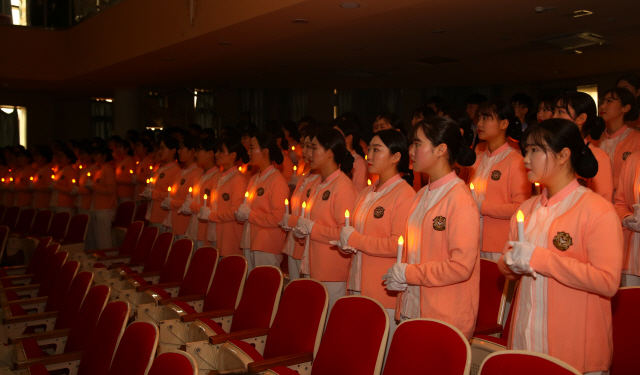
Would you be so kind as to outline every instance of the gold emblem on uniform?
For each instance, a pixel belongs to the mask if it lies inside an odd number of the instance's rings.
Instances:
[[[257,194],[258,196],[262,196],[264,193],[264,188],[261,187],[257,189]]]
[[[205,193],[208,197],[209,195],[210,197],[211,193],[210,189],[205,189]]]
[[[180,181],[180,185],[184,185],[184,184],[186,181],[187,180],[183,179]]]
[[[438,216],[433,219],[433,226],[434,230],[439,231],[444,231],[446,228],[446,218],[442,216]]]
[[[160,174],[159,177],[160,178],[164,178],[165,175],[164,172]]]
[[[491,179],[496,181],[500,179],[501,177],[501,172],[498,170],[493,170],[491,174]]]
[[[310,197],[311,189],[308,189],[306,193],[306,197],[309,198]]]
[[[628,151],[626,152],[624,152],[622,156],[623,161],[627,159],[627,157],[632,153]]]
[[[378,219],[383,217],[385,210],[382,206],[379,206],[374,209],[374,213],[372,214],[375,216],[373,217]]]
[[[553,242],[554,246],[558,249],[562,251],[565,251],[573,244],[571,236],[568,233],[564,232],[558,232],[556,236],[554,237]]]
[[[228,201],[229,199],[230,198],[228,193],[224,193],[223,192],[222,197],[224,201]]]
[[[579,178],[577,179],[579,184],[584,187],[587,187],[587,183],[585,179],[581,178]]]
[[[324,191],[324,192],[322,196],[322,200],[328,200],[331,194],[332,193],[328,190]]]

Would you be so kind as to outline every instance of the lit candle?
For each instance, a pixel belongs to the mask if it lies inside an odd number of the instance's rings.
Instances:
[[[207,201],[208,197],[206,193],[204,195],[204,207],[207,207]]]
[[[76,182],[76,180],[74,179],[72,179],[72,184],[75,184]]]
[[[87,177],[91,177],[91,173],[89,171],[87,174]]]
[[[518,238],[519,243],[520,242],[524,242],[524,216],[521,210],[518,210],[517,215]]]
[[[133,170],[130,169],[130,174],[133,174]]]
[[[13,177],[10,177],[10,182],[13,182],[14,181]]]
[[[153,179],[154,178],[149,178],[149,188],[152,189],[154,188]]]
[[[153,166],[149,166],[149,169],[152,170],[153,170]]]
[[[242,172],[242,167],[240,167],[242,166],[238,167],[239,172]]]
[[[52,180],[55,179],[55,175],[51,175],[51,178]]]
[[[290,210],[289,201],[288,199],[285,199],[286,213],[286,214],[290,214]]]
[[[30,181],[33,181],[34,179],[32,175],[30,178]]]
[[[168,188],[168,198],[171,198],[171,190],[172,190],[170,186]]]
[[[534,183],[535,194],[538,195],[540,194],[540,183],[536,182],[537,183]]]
[[[350,226],[349,221],[349,212],[347,209],[345,212],[345,226],[348,227]]]
[[[84,168],[83,167],[82,165],[79,165],[79,168],[80,170]]]
[[[244,202],[242,203],[247,204],[247,199],[249,195],[248,191],[246,192],[245,193],[244,198]]]
[[[306,209],[306,202],[305,200],[302,204],[301,218],[302,217],[304,217]]]
[[[146,183],[148,186],[149,182],[149,179],[146,179]]]
[[[365,155],[365,160],[368,160],[368,155]]]
[[[297,166],[295,166],[293,167],[294,173],[297,172]]]
[[[2,182],[4,183],[5,182],[5,178],[2,178],[1,181]]]
[[[192,187],[189,187],[188,196],[190,198],[192,198]]]
[[[139,161],[136,161],[136,165],[140,164],[139,163]]]
[[[404,241],[402,236],[400,236],[398,240],[397,253],[397,263],[402,263],[402,257],[403,247]]]
[[[292,146],[292,151],[295,151],[295,146]],[[294,166],[294,168],[295,168],[295,167]]]
[[[476,199],[475,190],[474,184],[472,183],[470,185],[470,189],[473,197],[475,198],[473,199]]]
[[[367,181],[369,187],[371,184],[371,180],[369,179]]]

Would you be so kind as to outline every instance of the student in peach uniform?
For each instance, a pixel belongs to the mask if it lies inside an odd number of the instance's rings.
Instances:
[[[394,263],[383,277],[388,290],[404,292],[397,299],[395,319],[425,318],[442,320],[458,328],[467,339],[471,338],[475,327],[479,301],[479,281],[480,275],[479,240],[480,220],[477,206],[465,182],[458,178],[452,167],[455,161],[464,166],[472,165],[476,155],[464,142],[457,124],[451,119],[435,116],[416,124],[413,129],[413,145],[409,151],[416,171],[430,175],[429,184],[421,189],[413,200],[406,226],[403,263]]]
[[[486,143],[486,151],[479,153],[474,164],[469,172],[469,182],[474,183],[475,193],[475,199],[481,214],[481,232],[480,243],[481,257],[496,260],[500,257],[503,245],[507,240],[509,228],[509,220],[522,202],[531,196],[531,185],[527,180],[521,152],[511,147],[507,141],[507,133],[512,137],[518,137],[522,132],[521,126],[511,105],[503,100],[493,100],[482,104],[477,109],[478,119],[478,137]]]
[[[597,110],[595,102],[590,95],[582,92],[570,92],[557,97],[553,118],[561,118],[572,121],[578,126],[585,141],[596,158],[598,162],[598,170],[597,175],[590,179],[586,179],[580,176],[576,176],[580,184],[589,188],[611,202],[613,201],[613,175],[611,163],[609,156],[601,149],[591,143],[591,140],[596,141],[600,139],[605,128],[605,124],[603,119],[597,116]]]
[[[155,163],[154,158],[154,151],[148,139],[141,138],[136,140],[134,147],[136,157],[140,160],[137,164],[134,170],[136,186],[135,195],[134,199],[138,202],[143,199],[142,194],[147,186],[147,179],[153,176],[154,167]]]
[[[136,166],[135,163],[133,150],[128,139],[121,139],[117,141],[116,151],[119,157],[115,169],[116,179],[117,183],[116,187],[118,203],[119,204],[126,201],[132,201],[134,198],[136,188],[134,180]]]
[[[628,127],[627,123],[635,121],[639,116],[639,108],[637,100],[627,89],[621,88],[615,88],[606,92],[600,108],[600,116],[604,119],[606,126],[606,130],[598,146],[608,154],[612,164],[613,172],[613,177],[614,195],[617,188],[620,173],[624,160],[633,152],[640,150],[640,132],[635,128]]]
[[[255,135],[251,140],[249,156],[251,164],[258,167],[260,172],[252,177],[249,181],[247,190],[249,195],[245,203],[241,204],[235,214],[237,220],[244,223],[243,231],[240,245],[249,264],[249,271],[255,267],[265,265],[280,266],[282,259],[281,250],[286,234],[279,226],[285,211],[285,201],[289,195],[289,188],[287,182],[274,164],[281,165],[284,159],[283,153],[277,144],[276,138],[269,133],[263,132]]]
[[[551,118],[525,130],[523,146],[526,151],[524,160],[530,182],[538,181],[546,186],[542,193],[524,202],[520,208],[524,215],[524,233],[519,233],[515,214],[512,219],[508,242],[504,246],[504,254],[498,261],[499,270],[510,280],[520,280],[520,286],[512,304],[514,309],[508,347],[512,349],[534,351],[550,355],[568,363],[582,373],[593,374],[608,373],[612,355],[612,328],[611,297],[618,291],[623,255],[623,237],[619,219],[611,203],[590,189],[580,186],[575,175],[591,178],[596,174],[598,165],[595,157],[584,141],[579,129],[569,120]]]
[[[283,155],[283,161],[280,165],[276,165],[276,170],[277,168],[288,183],[290,182],[292,177],[294,174],[294,164],[288,154],[288,144],[284,135],[284,131],[279,131],[276,135],[276,139],[279,147]]]
[[[340,237],[340,229],[345,226],[345,210],[353,211],[355,200],[357,193],[350,178],[345,174],[353,170],[353,156],[347,149],[343,135],[336,128],[324,128],[318,130],[311,144],[312,151],[309,160],[311,169],[318,171],[321,176],[322,180],[310,194],[304,216],[292,215],[285,215],[282,225],[293,228],[294,234],[299,238],[306,238],[305,247],[301,262],[300,274],[307,275],[324,283],[328,290],[329,296],[329,309],[337,299],[345,295],[351,255],[342,252],[330,242]]]
[[[85,250],[96,249],[95,233],[93,227],[96,219],[95,216],[95,212],[91,210],[91,206],[93,199],[93,191],[84,187],[90,178],[87,174],[95,175],[100,168],[93,160],[93,149],[88,146],[80,146],[79,153],[78,173],[79,175],[77,185],[72,193],[73,194],[77,195],[75,203],[78,214],[87,214],[89,217],[89,226],[85,241]]]
[[[167,135],[160,140],[158,151],[160,166],[153,175],[153,185],[146,188],[143,194],[150,201],[147,210],[146,219],[149,220],[151,226],[159,228],[160,232],[164,232],[171,231],[171,216],[169,211],[162,209],[161,204],[168,196],[168,189],[173,183],[177,175],[181,174],[181,169],[177,162],[177,154],[180,144],[178,140]]]
[[[31,208],[33,199],[32,180],[35,172],[31,165],[32,160],[30,151],[22,150],[17,153],[17,161],[19,170],[15,179],[14,184],[16,191],[16,204],[21,210],[25,208]]]
[[[52,167],[53,154],[51,148],[48,146],[36,146],[33,153],[33,158],[35,166],[35,171],[33,185],[34,192],[33,197],[33,207],[39,210],[49,209],[51,194],[49,187],[51,183],[51,177],[54,173]]]
[[[240,142],[239,137],[228,137],[222,139],[218,142],[215,157],[216,165],[222,169],[220,177],[211,191],[209,206],[202,208],[198,215],[199,220],[208,221],[215,225],[215,231],[209,230],[210,241],[216,245],[220,256],[237,255],[243,255],[240,247],[243,225],[236,220],[234,214],[243,202],[248,180],[237,166],[238,162],[249,163],[249,157],[245,148]]]
[[[623,265],[622,286],[640,286],[640,150],[630,155],[623,164],[617,191],[615,198],[615,208],[622,223],[625,248]]]
[[[184,238],[191,216],[183,213],[179,211],[185,200],[189,194],[189,188],[193,188],[202,174],[203,169],[198,166],[195,159],[196,152],[196,148],[198,144],[198,138],[191,136],[187,136],[182,139],[178,152],[179,161],[184,165],[183,169],[175,175],[171,188],[171,195],[166,197],[160,206],[165,210],[170,211],[172,233],[174,233],[175,240]]]
[[[115,216],[117,205],[116,180],[115,172],[110,161],[111,161],[112,154],[107,146],[98,146],[94,149],[93,156],[95,163],[99,166],[99,170],[91,174],[84,187],[92,192],[92,201],[90,209],[93,212],[94,224],[89,226],[93,228],[96,248],[100,249],[111,248],[112,246],[111,226]]]
[[[76,161],[76,155],[68,148],[63,146],[56,154],[56,158],[58,162],[58,170],[55,174],[55,177],[50,186],[52,191],[50,205],[54,213],[63,212],[68,212],[73,216],[75,213],[75,197],[70,195],[73,189],[73,186],[77,184],[78,176],[78,171],[72,166]],[[75,179],[75,183],[71,182]]]
[[[210,245],[215,247],[215,240],[211,241],[214,234],[208,231],[215,231],[215,225],[207,221],[200,221],[197,216],[204,204],[204,195],[207,194],[207,205],[212,198],[212,193],[215,189],[221,174],[219,169],[215,163],[216,141],[213,137],[207,137],[198,139],[195,158],[197,164],[203,171],[202,175],[199,177],[193,187],[192,197],[185,199],[184,203],[180,209],[184,215],[190,215],[189,224],[185,233],[186,237],[194,241],[194,249]]]
[[[415,193],[412,186],[401,178],[401,174],[409,171],[409,154],[406,137],[402,133],[392,129],[377,131],[370,143],[367,156],[368,172],[380,176],[377,181],[363,190],[356,199],[351,225],[341,228],[339,246],[345,252],[352,253],[347,289],[350,294],[359,294],[373,298],[378,301],[387,309],[390,319],[390,337],[396,328],[395,312],[397,292],[387,290],[380,281],[380,275],[384,274],[397,260],[398,239],[405,234],[406,223]]]
[[[338,130],[343,134],[347,148],[353,157],[354,158],[353,169],[351,172],[351,180],[358,193],[367,187],[368,173],[366,163],[364,158],[365,154],[360,144],[360,138],[358,126],[354,121],[348,120],[340,120],[335,123],[334,128]]]
[[[298,145],[302,150],[302,157],[300,160],[305,167],[292,195],[290,201],[290,214],[300,216],[302,209],[302,204],[308,200],[312,192],[315,191],[316,186],[320,183],[321,177],[317,170],[311,170],[309,162],[309,157],[311,153],[311,141],[316,133],[307,127],[302,129],[307,135],[303,142]],[[288,255],[288,264],[290,280],[299,279],[301,262],[305,246],[306,239],[299,239],[291,232],[289,227],[282,227],[288,232],[281,252]]]

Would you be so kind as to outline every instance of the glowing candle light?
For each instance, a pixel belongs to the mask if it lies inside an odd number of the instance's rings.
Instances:
[[[475,188],[473,183],[470,184],[470,188],[473,198],[474,196],[474,200],[476,197],[475,192]]]
[[[297,166],[294,166],[293,169],[295,173],[297,170]]]
[[[130,174],[133,174],[133,170],[130,169],[129,173],[130,171]]]
[[[10,182],[13,182],[14,181],[13,177],[10,177]]]
[[[241,173],[242,171],[242,167],[240,167],[242,166],[238,167],[238,169]]]
[[[288,199],[285,199],[286,213],[286,214],[290,214],[290,210],[289,201]]]
[[[368,184],[369,187],[371,185],[371,181],[369,178],[367,182]]]
[[[51,175],[51,179],[55,179],[55,175]]]
[[[365,160],[368,160],[368,155],[365,155]]]
[[[244,202],[242,203],[247,204],[247,200],[249,195],[248,191],[244,193],[246,194],[244,196]]]
[[[30,178],[30,181],[33,181],[34,179],[32,175]]]
[[[189,187],[188,196],[190,198],[192,198],[192,187]]]
[[[295,146],[292,146],[292,151],[295,151]]]
[[[534,187],[536,195],[539,195],[540,193],[540,183],[536,182],[535,184],[534,182]]]
[[[146,184],[148,185],[150,180],[151,179],[146,179]]]
[[[345,225],[346,227],[350,226],[349,220],[350,216],[349,214],[349,210],[346,210],[345,213]]]
[[[152,170],[153,170],[153,166],[149,166],[149,169]]]
[[[524,215],[521,210],[518,210],[517,215],[518,238],[519,243],[520,242],[524,242]]]
[[[87,174],[87,177],[91,177],[91,173],[89,171]]]
[[[204,207],[207,207],[207,201],[208,197],[206,193],[204,195]]]
[[[4,183],[5,182],[5,178],[2,178],[1,181],[2,182]]]
[[[170,186],[168,188],[168,198],[171,198],[171,190],[172,190]]]
[[[139,161],[136,161],[136,165],[140,164],[139,163]]]
[[[398,240],[397,255],[397,263],[402,263],[402,256],[404,240],[402,236],[400,236]]]
[[[82,165],[79,165],[79,168],[80,170],[84,168],[83,167]]]
[[[302,204],[301,218],[302,217],[304,217],[306,209],[306,202],[305,200]]]
[[[72,179],[72,184],[75,184],[76,182],[76,180],[74,179]]]

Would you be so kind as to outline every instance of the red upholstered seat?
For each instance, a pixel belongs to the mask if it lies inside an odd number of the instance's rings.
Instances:
[[[264,359],[264,357],[256,350],[254,346],[244,341],[240,340],[230,340],[229,343],[231,343],[238,347],[240,349],[246,354],[254,361],[259,361]]]
[[[454,375],[466,373],[470,367],[471,353],[469,345],[466,339],[457,329],[450,325],[436,320],[424,319],[413,319],[402,322],[398,327],[394,334],[385,366],[383,375],[398,375],[424,373],[430,373],[444,375]]]
[[[157,356],[148,374],[149,375],[195,375],[197,372],[197,367],[193,358],[185,352],[181,351],[170,351]]]
[[[612,299],[612,317],[613,339],[614,351],[610,371],[610,375],[617,375],[638,374],[638,363],[636,362],[637,348],[637,340],[640,335],[640,319],[638,319],[638,311],[640,311],[640,287],[625,287],[618,290],[617,294]]]
[[[41,210],[36,213],[30,232],[30,235],[40,237],[46,236],[50,226],[53,214],[52,210]]]
[[[198,312],[190,305],[186,302],[182,301],[174,301],[172,303],[182,309],[187,315],[190,314],[194,314]]]
[[[132,222],[128,227],[124,237],[121,246],[117,250],[117,255],[129,255],[133,253],[136,247],[143,229],[143,222]],[[103,251],[97,251],[93,253],[98,256],[103,257],[107,254]]]
[[[238,296],[241,294],[245,283],[247,268],[247,262],[245,258],[241,256],[232,255],[221,259],[213,278],[209,292],[205,298],[203,306],[203,311],[212,311],[226,309],[235,309],[239,301]]]
[[[207,318],[202,318],[197,320],[199,320],[199,321],[207,326],[212,330],[218,335],[226,333],[221,327],[220,325],[211,319]]]
[[[488,356],[482,364],[479,375],[505,375],[509,374],[528,375],[537,375],[541,374],[550,375],[580,375],[580,373],[572,367],[561,361],[550,356],[538,353],[523,351],[498,351]]]
[[[149,367],[155,355],[158,338],[158,329],[153,323],[145,322],[135,322],[127,327],[119,343],[109,371],[109,375],[119,375],[123,374],[132,375],[145,375],[146,371]]]
[[[43,357],[47,355],[41,348],[38,344],[36,340],[28,339],[22,341],[22,345],[24,352],[26,358],[30,359]]]
[[[112,228],[128,228],[133,221],[134,213],[137,204],[133,201],[126,201],[128,202],[123,202],[118,205],[113,223],[112,224]]]
[[[52,257],[48,259],[48,264],[42,273],[34,274],[30,284],[39,284],[41,285],[37,296],[48,296],[52,286],[53,286],[53,281],[58,275],[61,269],[68,257],[68,253],[63,251],[55,253]],[[48,247],[59,248],[60,244],[53,244]]]
[[[487,334],[498,333],[502,331],[501,319],[506,300],[506,294],[503,299],[503,292],[506,293],[505,286],[506,279],[499,270],[496,262],[486,259],[480,259],[480,283],[479,306],[475,330],[480,334],[483,333]]]
[[[0,256],[1,256],[5,248],[5,244],[6,244],[9,233],[9,229],[8,226],[2,225],[0,225]],[[7,276],[6,271],[2,270],[5,274],[0,274],[0,277]]]
[[[157,237],[158,237],[158,228],[154,227],[148,227],[144,228],[131,255],[131,262],[133,263],[144,262],[145,260],[151,252]]]
[[[77,318],[83,301],[89,292],[93,279],[93,273],[85,271],[77,274],[74,278],[69,288],[68,292],[64,297],[63,303],[61,304],[54,328],[57,329],[69,328]]]
[[[134,216],[134,220],[137,221],[143,221],[145,225],[145,227],[148,227],[149,222],[145,218],[147,210],[148,204],[146,201],[142,201],[138,207],[137,208]]]
[[[193,246],[193,242],[188,239],[182,239],[175,242],[171,248],[165,264],[161,272],[159,283],[182,281],[185,275],[185,271],[188,263],[191,257]]]
[[[31,230],[34,219],[36,212],[34,208],[28,208],[22,210],[19,215],[14,231],[15,233],[23,235],[24,234],[28,234]]]
[[[278,268],[271,266],[260,266],[253,269],[250,273],[245,285],[241,300],[234,314],[230,330],[232,332],[255,328],[269,327],[273,313],[279,302],[282,285],[282,273]]]
[[[15,228],[20,210],[20,208],[15,206],[13,206],[6,208],[6,209],[0,225],[4,225],[8,227],[10,231],[13,231]]]
[[[31,366],[28,368],[29,372],[30,375],[50,375],[45,366],[41,364],[37,364],[33,366]]]
[[[25,271],[26,274],[36,273],[41,272],[46,265],[46,258],[51,255],[50,252],[49,246],[53,238],[49,236],[47,237],[40,237],[32,258]]]
[[[201,247],[195,251],[186,274],[180,288],[178,296],[196,295],[197,294],[202,295],[206,294],[211,283],[213,275],[215,272],[218,261],[218,251],[212,247]]]
[[[162,270],[167,260],[167,256],[172,247],[174,237],[172,233],[163,233],[158,235],[156,239],[152,249],[148,256],[145,260],[143,272],[153,272]]]
[[[69,228],[61,244],[72,244],[81,243],[85,241],[88,226],[89,216],[85,214],[79,214],[72,217],[69,223]]]
[[[52,237],[53,241],[60,241],[65,238],[67,231],[70,219],[70,214],[67,212],[59,212],[54,215],[51,220],[51,224],[46,235]]]

